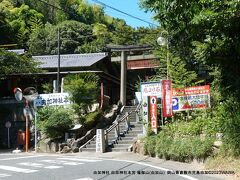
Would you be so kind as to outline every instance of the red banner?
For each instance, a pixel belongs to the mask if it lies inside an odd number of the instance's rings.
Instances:
[[[157,129],[157,97],[155,96],[150,96],[150,111],[151,127],[153,129]]]
[[[162,107],[163,117],[171,117],[173,116],[172,103],[172,85],[171,80],[162,80]]]

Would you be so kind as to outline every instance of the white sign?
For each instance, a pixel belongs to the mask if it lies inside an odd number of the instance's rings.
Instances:
[[[40,106],[44,106],[49,105],[49,106],[54,105],[67,105],[71,104],[70,100],[69,99],[69,94],[67,93],[54,93],[50,94],[39,94],[35,100],[34,101],[36,107]]]
[[[142,113],[143,127],[143,135],[147,135],[147,132],[149,120],[149,105],[148,101],[149,97],[144,96],[142,99],[142,107],[141,105],[142,109]]]
[[[96,152],[99,152],[104,153],[105,151],[105,145],[104,130],[102,129],[97,129],[96,132]]]
[[[161,82],[148,82],[146,83],[141,83],[141,93],[142,97],[147,96],[153,96],[162,97],[162,95]]]

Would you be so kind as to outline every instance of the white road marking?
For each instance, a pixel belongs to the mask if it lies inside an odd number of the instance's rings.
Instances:
[[[125,160],[111,159],[102,159],[105,160],[114,161],[127,162],[135,164],[137,164],[150,167],[165,171],[174,171],[172,170],[156,166],[141,162],[131,161]],[[199,179],[186,175],[176,174],[177,175],[190,180],[199,180]]]
[[[56,169],[64,167],[62,166],[48,166],[43,168],[47,169]]]
[[[56,164],[69,165],[80,165],[84,163],[72,162],[67,161],[55,160],[40,160],[43,162],[51,163]]]
[[[20,163],[17,164],[27,166],[39,168],[43,167],[43,164],[36,163],[30,162],[24,162]]]
[[[69,158],[63,157],[65,158],[58,158],[56,159],[65,160],[77,161],[88,162],[99,162],[103,160],[97,160],[87,159],[73,158]]]
[[[41,157],[45,155],[35,155],[33,156],[28,156],[18,157],[8,158],[0,159],[0,161],[14,160],[21,159],[32,158]]]
[[[33,170],[21,168],[10,166],[8,166],[0,165],[0,169],[10,171],[16,172],[27,173],[31,173],[39,171],[37,170]]]
[[[92,178],[86,177],[87,178],[74,179],[75,180],[94,180]]]
[[[8,177],[12,175],[7,174],[0,174],[0,178],[3,177]]]

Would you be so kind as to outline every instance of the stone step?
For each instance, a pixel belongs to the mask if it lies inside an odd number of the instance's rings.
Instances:
[[[95,152],[96,151],[96,147],[94,148],[84,148],[80,151],[85,152]]]
[[[85,147],[88,148],[96,148],[96,142],[95,144],[91,143],[93,144],[89,144]]]
[[[127,148],[133,144],[131,143],[127,144],[115,144],[114,143],[113,148],[122,148],[126,147]]]
[[[118,140],[116,144],[133,144],[134,142],[134,140],[129,140],[121,139],[123,140]]]
[[[119,148],[113,148],[109,151],[114,152],[128,152],[128,147],[123,147]]]

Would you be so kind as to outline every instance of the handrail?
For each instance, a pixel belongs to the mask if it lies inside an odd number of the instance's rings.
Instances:
[[[140,109],[141,105],[140,103],[139,103],[136,109],[133,111],[128,112],[128,114],[124,114],[118,121],[116,117],[117,123],[115,123],[108,128],[105,132],[104,134],[106,135],[115,128],[117,127],[115,126],[117,126],[129,116],[132,112],[136,112]],[[95,137],[96,139],[96,135],[94,135],[94,136],[79,148],[79,151],[92,141]]]
[[[86,143],[79,147],[79,150],[83,148],[88,144],[90,143],[88,142],[91,142],[96,136],[95,134],[91,139],[86,142]]]
[[[136,113],[138,110],[140,110],[141,106],[142,106],[141,101],[137,106],[135,110]]]
[[[111,131],[119,124],[129,116],[132,112],[131,110],[128,114],[123,115],[123,117],[121,117],[121,119],[116,122],[118,123],[114,124],[107,129],[105,135],[109,133]]]

